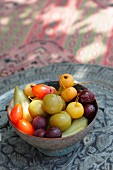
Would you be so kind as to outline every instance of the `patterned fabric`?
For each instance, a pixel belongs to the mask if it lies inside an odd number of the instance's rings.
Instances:
[[[14,73],[18,71],[26,69],[31,68],[35,65],[35,67],[47,65],[51,63],[66,61],[70,62],[96,64],[108,66],[113,66],[113,24],[112,20],[113,16],[113,0],[91,0],[79,0],[74,1],[72,0],[30,0],[28,1],[24,0],[6,0],[4,1],[0,1],[0,60],[0,79],[6,76]],[[56,43],[56,49],[63,47],[65,52],[68,51],[68,55],[60,55],[61,59],[59,61],[57,57],[53,57],[50,53],[52,53],[52,48],[50,45],[49,54],[50,58],[48,55],[44,55],[45,62],[42,62],[42,54],[37,57],[34,53],[34,57],[27,57],[23,55],[29,52],[28,47],[23,49],[27,51],[24,51],[22,55],[19,49],[18,49],[21,45],[25,45],[31,42],[39,41],[40,47],[39,52],[43,48],[41,45],[39,40],[46,40],[46,49],[48,52],[49,41],[53,42],[54,49]],[[57,54],[58,50],[54,52],[58,56]],[[33,61],[36,64],[32,65]],[[36,46],[37,42],[36,44],[32,46]],[[13,54],[14,51],[15,57]],[[39,49],[39,45],[37,48]],[[33,50],[32,53],[33,56]]]
[[[13,74],[17,72],[21,71],[25,69],[26,70],[30,68],[39,67],[49,65],[55,62],[55,63],[66,62],[70,62],[70,60],[74,62],[75,62],[75,58],[74,57],[70,52],[59,46],[59,45],[52,41],[41,41],[32,42],[26,45],[24,45],[15,50],[13,49],[9,51],[11,52],[5,54],[1,56],[0,69],[0,79]]]

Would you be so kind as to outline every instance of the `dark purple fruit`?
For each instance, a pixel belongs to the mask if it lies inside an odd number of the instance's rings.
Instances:
[[[34,132],[34,136],[39,137],[44,137],[44,136],[46,132],[46,130],[41,128],[42,129],[38,129]]]
[[[45,129],[47,125],[47,122],[46,118],[41,116],[38,116],[34,118],[32,124],[35,130],[42,128]]]
[[[84,117],[85,117],[90,121],[92,121],[96,114],[96,110],[94,106],[95,105],[90,104],[86,104],[85,106],[84,104]]]
[[[90,91],[87,89],[83,90],[81,93],[80,91],[79,98],[79,102],[83,104],[90,103],[92,103],[93,102],[95,98],[94,93]]]
[[[60,138],[62,135],[62,133],[60,129],[56,127],[52,127],[48,129],[45,134],[45,137],[50,138]]]

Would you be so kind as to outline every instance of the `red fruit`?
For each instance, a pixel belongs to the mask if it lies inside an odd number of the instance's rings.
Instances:
[[[85,106],[84,104],[84,117],[85,117],[90,121],[92,121],[96,114],[96,110],[94,106],[95,105],[90,104],[86,104]]]
[[[93,92],[92,92],[87,89],[83,90],[79,95],[79,102],[83,104],[89,103],[93,102],[95,98]]]
[[[33,85],[32,90],[33,94],[37,97],[39,98],[37,99],[43,99],[44,96],[48,94],[52,93],[52,94],[56,92],[56,91],[53,87],[45,85],[46,84],[38,84],[34,86]]]
[[[21,120],[23,117],[23,109],[21,105],[20,104],[16,104],[13,108],[11,112],[9,117],[12,123],[17,124],[19,120]]]
[[[32,125],[27,121],[23,119],[21,120],[19,120],[17,126],[18,129],[25,133],[29,135],[33,135],[34,133],[34,129]]]

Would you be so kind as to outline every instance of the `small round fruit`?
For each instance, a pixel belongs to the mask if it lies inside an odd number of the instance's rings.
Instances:
[[[77,90],[73,87],[69,87],[65,89],[61,92],[61,97],[67,102],[69,102],[74,98],[77,96]]]
[[[83,90],[79,95],[79,102],[84,104],[93,102],[95,98],[94,95],[95,94],[87,89]]]
[[[47,115],[47,114],[44,109],[43,106],[43,101],[41,100],[33,100],[29,105],[28,110],[29,108],[30,115],[34,118],[37,116],[41,116],[46,117]]]
[[[29,135],[33,135],[34,133],[34,129],[32,125],[27,121],[23,119],[22,119],[18,121],[17,128],[23,132]]]
[[[45,95],[50,94],[54,94],[56,92],[55,88],[52,87],[44,84],[38,84],[34,86],[33,85],[32,90],[33,94],[37,97],[42,100]]]
[[[84,117],[85,117],[89,120],[93,120],[93,118],[94,118],[96,113],[96,109],[95,109],[94,105],[90,104],[86,104],[85,106],[84,104]]]
[[[47,138],[60,138],[62,135],[62,133],[60,129],[56,127],[51,127],[46,131],[45,136]]]
[[[32,124],[35,130],[40,129],[41,128],[46,129],[47,125],[47,121],[46,118],[45,118],[41,116],[38,116],[34,118]]]
[[[50,114],[54,114],[60,112],[62,110],[63,106],[62,98],[58,95],[54,94],[47,94],[43,99],[43,106],[45,111]]]
[[[68,104],[66,110],[69,115],[74,119],[82,117],[84,113],[84,108],[82,104],[78,102],[72,102]]]
[[[20,104],[16,104],[13,108],[11,112],[9,117],[12,123],[17,124],[19,120],[21,120],[23,117],[23,109],[21,105]]]
[[[44,137],[44,136],[46,132],[46,130],[41,128],[42,129],[38,129],[34,132],[34,136],[39,137]]]
[[[62,111],[58,113],[51,116],[49,122],[50,126],[53,127],[58,127],[62,132],[66,130],[70,127],[71,123],[72,120],[70,115],[65,111]]]
[[[72,87],[74,84],[74,79],[72,75],[68,74],[61,74],[63,75],[59,76],[59,84],[60,86],[64,86],[65,88]]]
[[[32,97],[36,97],[35,96],[32,91],[32,87],[36,85],[34,84],[30,84],[26,85],[24,89],[24,93],[28,96]]]

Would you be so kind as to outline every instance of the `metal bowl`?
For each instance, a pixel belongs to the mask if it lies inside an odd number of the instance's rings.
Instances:
[[[17,129],[14,125],[10,120],[9,118],[9,120],[11,124],[19,136],[24,140],[31,145],[35,147],[41,152],[46,155],[51,156],[61,156],[66,154],[72,151],[76,145],[76,143],[80,142],[91,130],[95,121],[96,117],[96,116],[94,117],[94,118],[83,131],[76,133],[76,134],[61,138],[42,138],[28,135]],[[8,119],[14,105],[13,100],[13,98],[10,103],[9,103],[7,115],[8,115]],[[56,81],[53,81],[49,82],[42,82],[45,84],[53,86],[57,89],[58,87],[58,82]],[[85,89],[85,87],[78,84],[76,87],[77,90],[81,90]],[[97,115],[98,112],[98,108],[96,100],[95,99],[96,111],[96,115]]]

